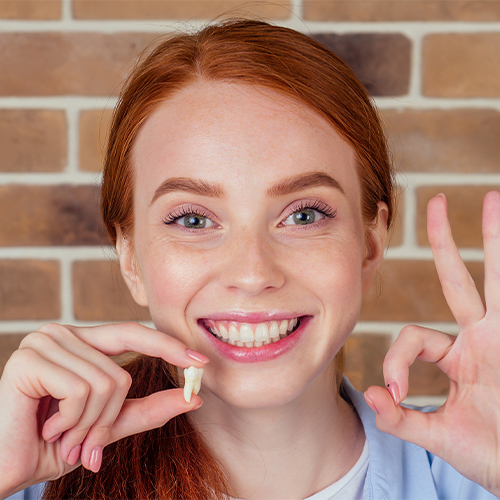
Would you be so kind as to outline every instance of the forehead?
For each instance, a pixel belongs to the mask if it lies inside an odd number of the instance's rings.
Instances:
[[[245,185],[258,189],[267,182],[309,171],[320,171],[336,177],[347,188],[358,189],[356,154],[350,145],[342,139],[330,123],[316,111],[301,102],[271,90],[226,82],[199,82],[188,87],[161,104],[145,122],[139,132],[133,148],[133,162],[136,172],[136,187],[162,182],[166,177],[191,176],[221,183]]]

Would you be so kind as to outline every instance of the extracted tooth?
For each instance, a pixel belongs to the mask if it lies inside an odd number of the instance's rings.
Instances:
[[[184,398],[187,403],[190,403],[192,394],[198,394],[201,387],[201,380],[203,372],[203,368],[197,368],[193,366],[184,369],[185,386],[184,384]]]

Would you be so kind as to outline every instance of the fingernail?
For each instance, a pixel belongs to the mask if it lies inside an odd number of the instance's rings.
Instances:
[[[94,448],[91,453],[89,464],[89,466],[90,470],[96,473],[98,472],[101,466],[102,462],[102,454],[103,448],[104,447],[101,446]]]
[[[386,386],[391,395],[393,400],[396,405],[398,405],[400,401],[400,396],[398,386],[396,382],[392,380],[388,382],[387,382]]]
[[[376,407],[371,399],[365,394],[365,399],[370,408],[377,414],[379,413]]]
[[[53,443],[59,439],[61,437],[62,433],[58,433],[58,434],[47,440],[46,439],[47,443]]]
[[[78,461],[80,457],[81,447],[81,445],[76,445],[78,446],[73,447],[69,453],[66,461],[69,465],[74,466]]]
[[[191,349],[186,349],[186,355],[191,358],[201,363],[207,363],[210,361],[209,358],[202,354],[198,352]]]

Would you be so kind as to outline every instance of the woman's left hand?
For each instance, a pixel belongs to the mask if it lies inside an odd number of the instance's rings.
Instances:
[[[428,204],[428,234],[438,274],[446,300],[459,326],[459,335],[454,336],[426,328],[415,326],[405,327],[389,351],[384,362],[385,388],[371,386],[365,393],[366,402],[377,412],[377,425],[380,430],[416,444],[445,460],[463,475],[500,497],[500,192],[492,191],[485,196],[483,210],[483,229],[485,272],[485,307],[471,277],[462,260],[453,239],[447,216],[447,205],[444,195],[435,196]],[[450,379],[450,392],[445,404],[432,413],[424,413],[406,408],[398,404],[407,396],[409,367],[417,359],[435,363]]]

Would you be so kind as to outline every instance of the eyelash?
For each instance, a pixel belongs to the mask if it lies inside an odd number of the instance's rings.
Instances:
[[[322,214],[327,218],[333,219],[337,215],[337,210],[333,209],[323,202],[319,200],[305,200],[307,201],[302,201],[292,207],[285,220],[291,215],[295,213],[303,210],[310,209],[314,210]]]
[[[186,206],[187,207],[182,207],[176,210],[170,214],[163,218],[163,223],[167,225],[175,223],[177,220],[188,215],[193,215],[203,217],[210,219],[211,215],[198,207]]]
[[[311,209],[316,211],[328,218],[333,219],[338,212],[319,200],[315,200],[313,201],[302,201],[292,207],[288,214],[283,220],[285,220],[291,215],[302,210]],[[197,207],[187,206],[180,208],[163,218],[163,223],[167,225],[173,224],[178,220],[188,215],[193,215],[210,219],[211,215]]]

